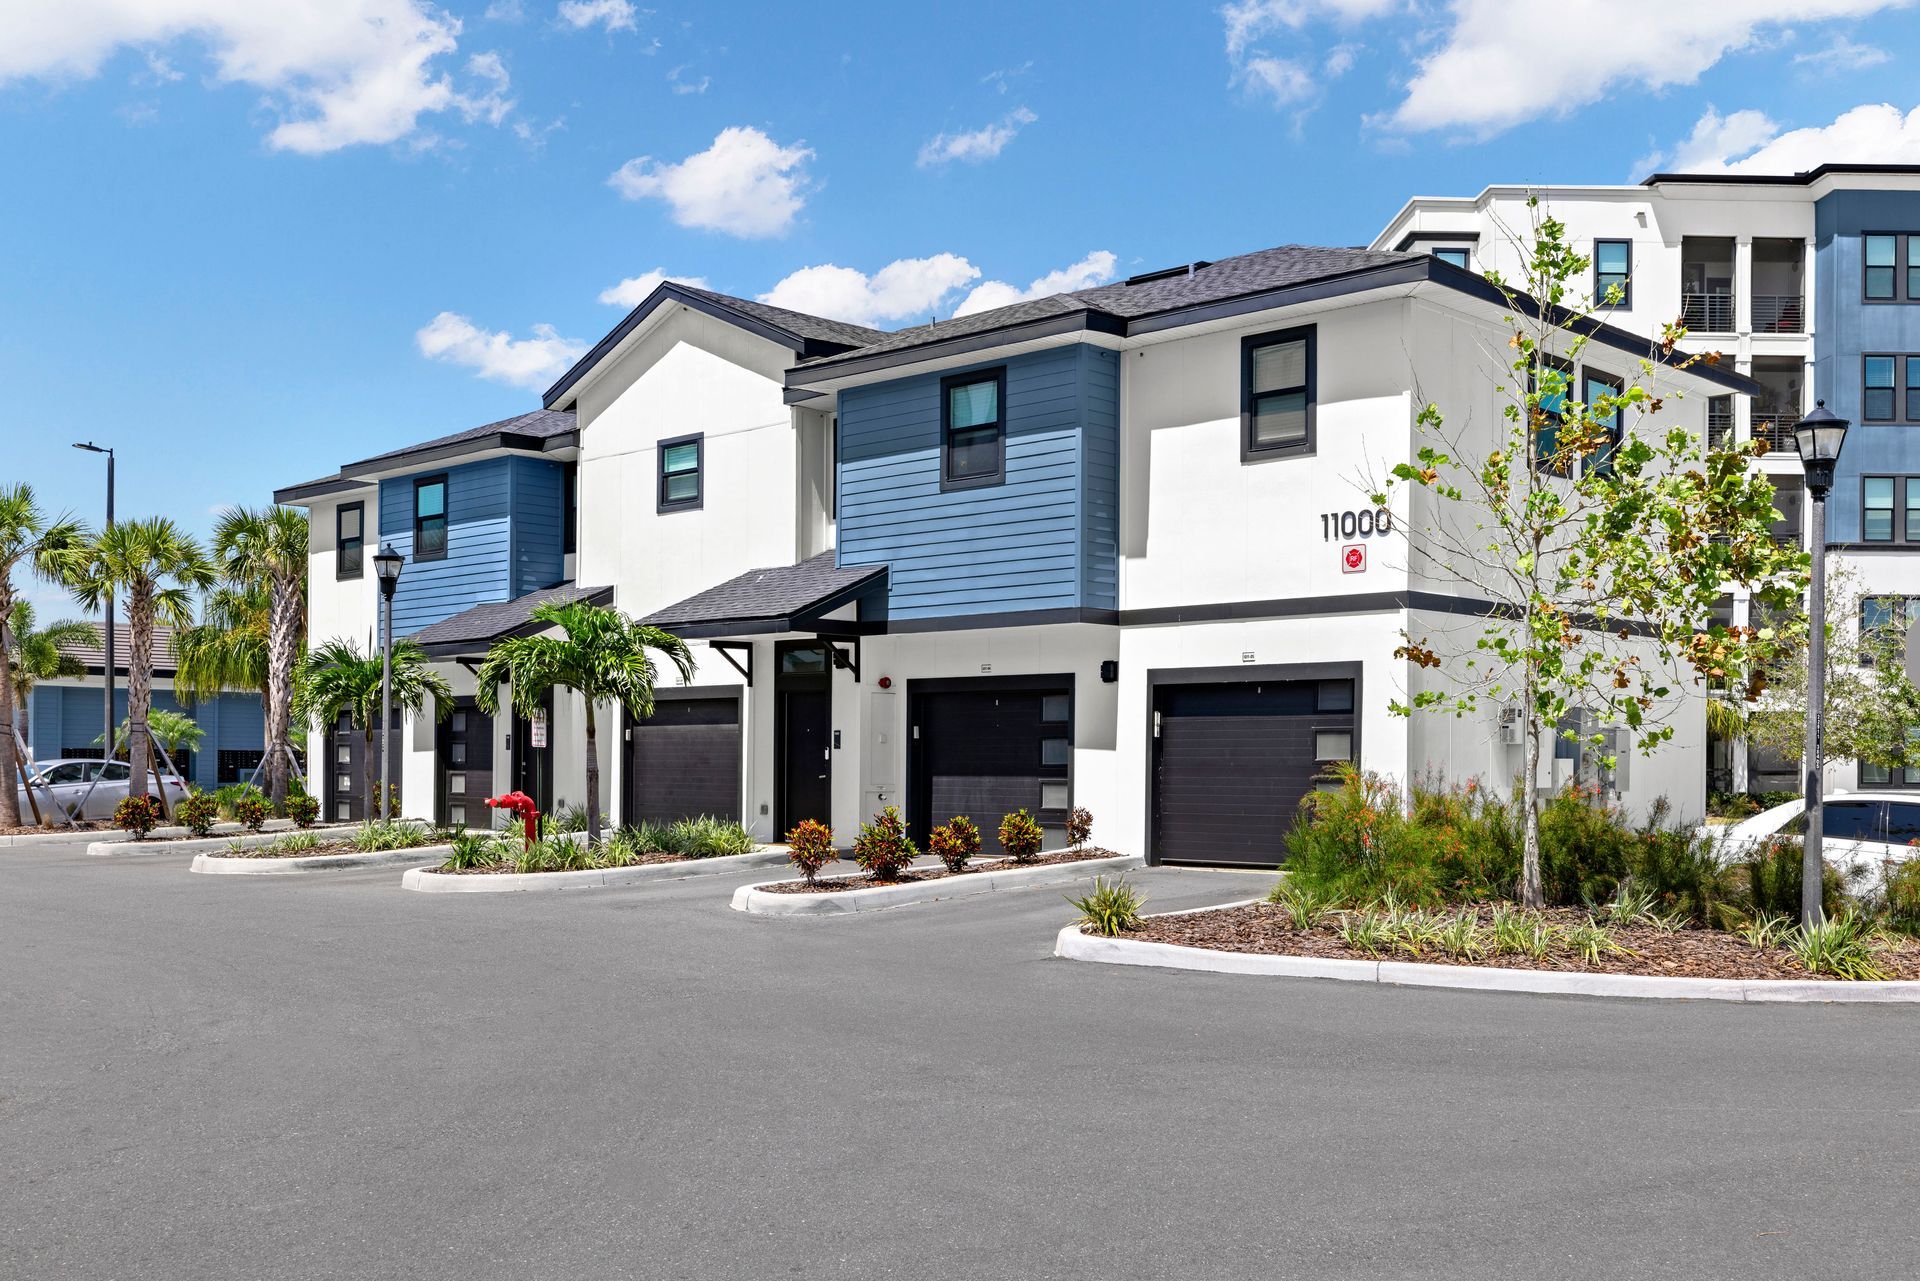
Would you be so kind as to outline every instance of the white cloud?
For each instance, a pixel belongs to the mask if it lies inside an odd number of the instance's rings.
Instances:
[[[1450,129],[1485,138],[1531,119],[1566,112],[1631,88],[1655,90],[1692,82],[1729,53],[1756,48],[1779,26],[1862,16],[1901,4],[1906,0],[1742,0],[1738,3],[1676,3],[1672,0],[1556,0],[1551,11],[1551,29],[1574,36],[1578,53],[1569,71],[1556,71],[1552,56],[1544,58],[1541,23],[1516,12],[1511,0],[1450,0],[1449,24],[1434,52],[1420,60],[1399,106],[1376,121],[1406,133]],[[1622,32],[1620,39],[1579,39],[1581,33]]]
[[[1231,73],[1229,83],[1279,107],[1304,103],[1318,96],[1321,86],[1311,67],[1316,61],[1329,79],[1344,75],[1352,66],[1358,47],[1345,43],[1337,45],[1322,60],[1304,46],[1303,30],[1316,21],[1330,21],[1345,27],[1404,8],[1408,0],[1236,0],[1220,9]],[[1282,52],[1270,47],[1275,36],[1288,46]]]
[[[267,138],[273,148],[313,154],[359,144],[389,144],[415,133],[423,116],[454,110],[468,119],[498,119],[494,104],[504,100],[504,82],[486,84],[478,96],[463,93],[440,67],[440,60],[455,52],[462,23],[422,0],[282,0],[270,5],[254,0],[13,0],[0,6],[0,83],[22,79],[68,80],[90,78],[121,48],[133,45],[157,56],[161,47],[189,39],[203,45],[212,59],[214,83],[243,84],[263,92],[280,121]]]
[[[533,325],[531,338],[513,339],[508,333],[481,329],[465,316],[443,310],[414,335],[420,352],[426,357],[471,368],[480,377],[515,386],[534,389],[544,388],[574,363],[587,349],[587,343],[561,337],[551,325]]]
[[[486,21],[516,23],[524,21],[525,13],[521,0],[492,0],[482,15]]]
[[[1001,281],[986,281],[975,287],[955,310],[954,315],[961,316],[1012,304],[1016,302],[1094,287],[1112,281],[1117,262],[1115,254],[1104,250],[1091,252],[1081,260],[1036,279],[1024,290]]]
[[[709,148],[677,163],[661,163],[646,155],[629,161],[609,177],[609,185],[629,201],[656,198],[666,201],[676,222],[683,226],[721,231],[743,237],[765,237],[785,233],[804,204],[808,179],[805,164],[814,154],[802,145],[780,146],[757,128],[736,126],[722,130]]]
[[[608,32],[637,29],[636,10],[630,0],[562,0],[557,12],[559,20],[577,31],[599,24]]]
[[[599,302],[629,309],[638,305],[661,284],[668,281],[706,289],[707,281],[702,277],[686,277],[671,275],[660,269],[655,269],[636,276],[623,279],[615,285],[603,290],[598,296]]]
[[[710,85],[710,77],[703,75],[696,80],[689,76],[683,80],[683,74],[689,70],[686,66],[677,66],[669,72],[667,78],[674,93],[682,95],[704,94]]]
[[[1035,65],[1031,59],[1016,66],[999,69],[991,72],[981,78],[981,83],[993,88],[996,92],[1004,95],[1009,92],[1013,83],[1029,75]]]
[[[965,258],[948,252],[925,257],[895,260],[870,276],[855,269],[830,264],[807,267],[786,276],[759,300],[803,312],[868,325],[894,320],[930,318],[953,292],[979,277],[980,271]]]
[[[1038,117],[1023,105],[1009,113],[999,121],[976,130],[955,134],[941,133],[923,145],[918,155],[918,165],[925,167],[956,161],[979,163],[998,156],[1023,127],[1036,121]]]
[[[1710,108],[1699,120],[1691,134],[1668,157],[1655,154],[1673,172],[1722,172],[1767,175],[1788,175],[1831,163],[1920,164],[1920,108],[1905,112],[1892,104],[1865,104],[1848,110],[1827,125],[1806,127],[1781,133],[1775,123],[1758,111],[1742,111],[1723,118]]]
[[[1811,72],[1828,73],[1861,69],[1890,61],[1891,55],[1885,48],[1857,43],[1843,36],[1838,36],[1825,48],[1796,55],[1793,59],[1794,64],[1807,67]]]

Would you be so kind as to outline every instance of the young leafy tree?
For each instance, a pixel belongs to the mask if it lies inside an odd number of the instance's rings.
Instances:
[[[197,541],[167,517],[153,517],[118,524],[90,537],[63,557],[68,588],[87,609],[98,608],[109,594],[125,598],[130,641],[128,683],[129,759],[131,775],[129,795],[145,795],[152,772],[152,755],[149,734],[156,622],[181,630],[192,624],[192,595],[213,585],[215,570]]]
[[[74,678],[86,675],[85,663],[67,651],[67,647],[98,644],[99,634],[94,624],[75,620],[54,622],[43,628],[36,628],[36,614],[31,602],[17,599],[12,609],[7,640],[17,723],[22,741],[31,742],[31,694],[39,682],[61,678]]]
[[[1523,277],[1511,283],[1488,273],[1507,300],[1510,339],[1486,359],[1500,368],[1500,421],[1448,424],[1434,403],[1419,412],[1415,462],[1395,464],[1371,498],[1384,507],[1396,485],[1413,489],[1409,553],[1419,570],[1492,604],[1463,645],[1408,635],[1397,653],[1423,671],[1419,686],[1394,712],[1474,713],[1482,700],[1519,709],[1522,727],[1523,865],[1519,896],[1528,907],[1542,905],[1537,779],[1544,747],[1578,711],[1583,743],[1604,754],[1612,728],[1626,728],[1643,754],[1671,738],[1681,683],[1726,680],[1748,702],[1763,692],[1767,666],[1792,629],[1726,627],[1710,621],[1720,597],[1742,586],[1778,618],[1791,615],[1807,582],[1808,557],[1772,538],[1775,492],[1768,478],[1750,465],[1763,442],[1705,447],[1699,433],[1659,419],[1679,391],[1659,385],[1670,370],[1717,358],[1675,353],[1682,330],[1669,325],[1618,389],[1581,401],[1571,375],[1597,326],[1594,311],[1619,299],[1576,297],[1576,285],[1588,279],[1589,259],[1571,249],[1563,225],[1538,212],[1531,245],[1522,247]]]
[[[381,719],[383,663],[379,652],[364,653],[350,641],[335,639],[309,652],[297,672],[292,713],[330,728],[343,712],[363,736],[363,795],[368,798],[367,820],[390,816],[390,797],[381,796],[378,785],[378,758],[375,735]],[[445,678],[433,670],[426,652],[415,642],[403,639],[395,642],[392,655],[392,708],[414,713],[433,700],[436,719],[444,719],[452,711],[452,690]]]
[[[219,519],[214,538],[214,556],[225,579],[233,586],[265,595],[267,605],[264,698],[266,717],[266,790],[276,810],[284,810],[288,781],[294,674],[304,647],[309,536],[307,516],[295,508],[273,506],[260,509],[237,507],[226,510]]]
[[[37,503],[31,485],[0,486],[0,621],[9,631],[22,575],[30,574],[55,581],[62,576],[67,555],[82,536],[81,527],[65,516],[49,517]],[[0,829],[20,825],[18,791],[19,763],[10,729],[0,728],[6,741],[0,743]],[[0,727],[11,727],[15,720],[12,645],[0,642]]]
[[[575,602],[535,606],[531,618],[559,628],[563,635],[530,636],[501,641],[492,648],[476,673],[478,705],[491,715],[498,712],[500,685],[510,685],[513,705],[523,716],[538,713],[548,692],[560,686],[582,695],[585,709],[585,759],[589,845],[599,844],[601,824],[596,710],[601,702],[622,705],[637,718],[652,716],[657,672],[650,651],[664,655],[687,681],[695,670],[691,652],[681,639],[665,631],[633,621],[615,609]]]
[[[1920,746],[1912,735],[1920,726],[1920,691],[1905,673],[1905,634],[1908,622],[1904,597],[1885,601],[1860,592],[1854,572],[1838,566],[1829,569],[1827,583],[1824,759],[1813,763],[1821,773],[1833,762],[1851,759],[1893,770],[1920,765]],[[1747,715],[1747,738],[1752,743],[1792,760],[1804,756],[1809,690],[1808,647],[1803,642],[1781,657],[1772,670],[1769,689]]]

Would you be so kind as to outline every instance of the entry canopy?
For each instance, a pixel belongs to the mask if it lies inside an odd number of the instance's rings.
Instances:
[[[882,631],[886,613],[887,566],[881,565],[840,567],[835,562],[835,552],[827,551],[794,565],[755,569],[658,611],[640,621],[687,638],[718,638],[791,632],[853,635]],[[852,605],[857,609],[853,618],[831,619],[827,616]]]
[[[410,638],[420,644],[432,659],[453,659],[483,656],[495,641],[537,633],[548,626],[531,618],[532,609],[541,604],[565,604],[581,601],[603,606],[612,602],[612,587],[582,588],[570,582],[526,594],[510,600],[477,605],[421,629]]]

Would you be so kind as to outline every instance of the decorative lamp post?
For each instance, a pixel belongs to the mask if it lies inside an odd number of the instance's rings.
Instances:
[[[1811,572],[1809,592],[1808,691],[1804,777],[1806,827],[1803,846],[1802,922],[1812,924],[1823,920],[1823,802],[1825,618],[1825,505],[1849,423],[1826,409],[1823,401],[1794,427],[1795,444],[1802,464],[1811,506]]]
[[[392,818],[390,775],[392,636],[392,616],[393,600],[405,559],[388,544],[383,544],[373,560],[383,604],[382,637],[382,656],[380,794],[376,807],[369,808],[369,820],[373,817],[376,808],[382,818]]]
[[[117,731],[114,703],[115,677],[115,603],[111,591],[105,595],[104,641],[104,715],[105,729],[103,759],[113,760]],[[113,448],[97,446],[91,442],[75,442],[72,447],[87,452],[106,455],[107,461],[107,482],[105,528],[111,530],[114,524],[115,496],[115,457]]]

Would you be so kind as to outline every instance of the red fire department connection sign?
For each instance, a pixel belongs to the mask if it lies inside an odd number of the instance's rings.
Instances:
[[[1366,548],[1359,543],[1343,546],[1341,553],[1341,565],[1343,573],[1363,573],[1366,568]]]

